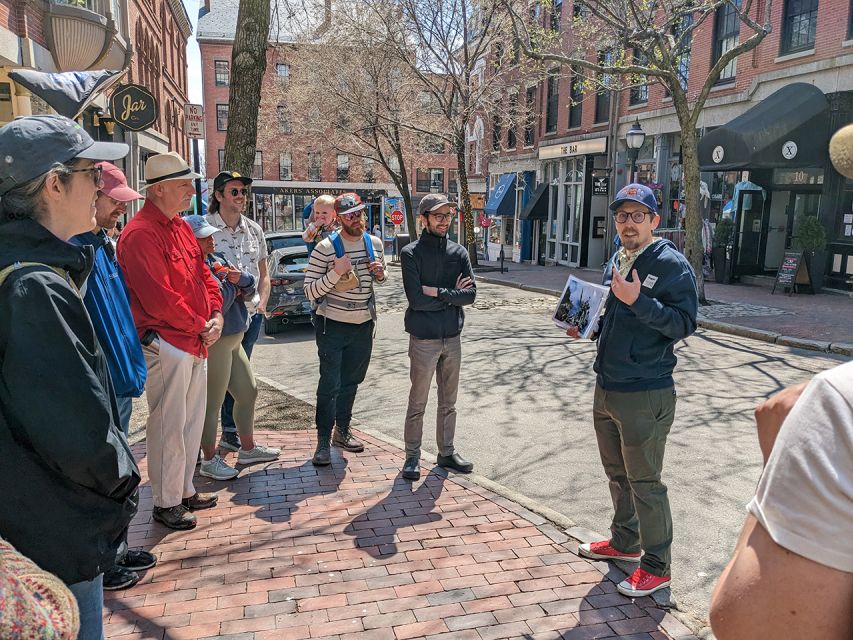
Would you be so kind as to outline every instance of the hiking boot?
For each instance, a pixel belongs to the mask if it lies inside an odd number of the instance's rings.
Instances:
[[[223,431],[219,443],[219,447],[228,451],[237,452],[240,448],[240,442],[237,432]]]
[[[473,469],[473,463],[466,460],[458,453],[454,453],[448,456],[438,455],[437,458],[437,465],[444,468],[450,469],[462,473],[470,473]]]
[[[215,507],[218,501],[218,495],[215,493],[195,493],[192,497],[182,499],[182,505],[189,510],[200,510]]]
[[[353,437],[349,428],[341,429],[335,426],[332,439],[332,444],[345,450],[351,452],[364,452],[364,444],[359,440]]]
[[[237,470],[230,466],[217,454],[210,460],[206,460],[201,463],[199,471],[200,475],[217,480],[229,480],[235,478],[239,473]]]
[[[406,458],[401,474],[404,479],[411,480],[418,480],[420,477],[420,471],[419,458],[415,456],[410,456]]]
[[[627,578],[617,585],[617,590],[625,596],[634,598],[649,595],[659,590],[670,586],[672,579],[668,576],[662,577],[654,575],[639,567]]]
[[[129,549],[122,560],[115,564],[119,567],[133,571],[142,571],[151,568],[157,564],[157,558],[149,551]]]
[[[103,579],[103,589],[106,591],[120,590],[129,588],[133,586],[140,580],[140,576],[134,571],[115,564],[114,566],[104,572]]]
[[[610,540],[602,540],[602,541],[580,544],[578,552],[579,555],[587,558],[601,560],[622,560],[634,562],[639,562],[642,553],[628,553],[617,550],[612,545]]]
[[[159,522],[172,529],[181,530],[193,529],[197,525],[196,517],[187,510],[188,509],[181,504],[171,507],[159,507],[155,506],[152,511],[152,516],[155,521]]]
[[[281,450],[277,448],[268,447],[260,444],[256,444],[253,449],[247,450],[241,448],[238,455],[237,464],[249,464],[261,462],[269,462],[275,460],[279,457]]]
[[[312,458],[312,464],[316,466],[327,466],[331,464],[331,449],[329,441],[318,442],[315,452]]]

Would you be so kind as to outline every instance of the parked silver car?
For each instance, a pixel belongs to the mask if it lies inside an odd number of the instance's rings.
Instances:
[[[267,306],[269,317],[265,318],[264,326],[266,335],[278,334],[286,325],[309,323],[311,319],[311,305],[304,292],[304,281],[308,260],[308,252],[303,242],[302,246],[279,249],[272,252],[268,259],[271,287],[270,297]]]

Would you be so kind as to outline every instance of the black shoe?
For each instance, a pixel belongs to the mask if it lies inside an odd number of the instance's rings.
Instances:
[[[315,466],[327,466],[331,464],[331,450],[329,442],[322,442],[318,444],[312,459],[312,464]]]
[[[419,480],[420,474],[419,458],[415,456],[411,456],[406,458],[402,471],[402,478],[409,480]]]
[[[217,505],[218,495],[215,493],[197,493],[190,497],[182,499],[182,506],[190,510],[197,510],[211,508]]]
[[[219,448],[235,452],[239,451],[241,444],[237,433],[230,431],[223,431],[219,444]]]
[[[151,568],[156,565],[158,558],[148,551],[131,549],[127,551],[123,559],[116,563],[119,567],[133,571],[142,571]]]
[[[335,427],[332,439],[332,444],[347,451],[356,453],[364,451],[364,444],[359,440],[353,437],[349,428],[343,429]]]
[[[196,517],[192,514],[181,504],[171,507],[159,507],[155,506],[152,511],[152,516],[154,520],[159,522],[172,529],[181,530],[186,530],[195,528],[196,524]]]
[[[458,453],[454,453],[449,456],[437,455],[437,465],[444,468],[450,469],[462,473],[470,473],[473,469],[473,463],[466,460]]]
[[[136,572],[118,565],[115,565],[103,573],[103,589],[107,591],[120,590],[129,588],[136,584],[141,578]]]

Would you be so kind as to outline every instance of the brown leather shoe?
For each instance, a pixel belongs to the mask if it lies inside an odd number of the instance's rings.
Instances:
[[[192,510],[197,510],[211,508],[217,505],[218,495],[215,493],[197,493],[190,497],[182,499],[182,505],[186,508]]]
[[[193,529],[197,525],[196,517],[187,511],[186,507],[180,504],[173,507],[159,507],[155,506],[152,511],[152,516],[154,520],[159,522],[172,529],[181,530]]]

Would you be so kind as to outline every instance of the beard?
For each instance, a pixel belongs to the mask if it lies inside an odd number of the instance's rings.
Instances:
[[[363,233],[364,229],[363,221],[359,220],[351,222],[345,219],[341,219],[340,222],[343,229],[348,235],[353,236],[359,236]]]

